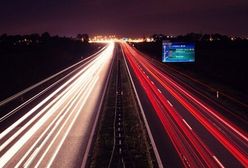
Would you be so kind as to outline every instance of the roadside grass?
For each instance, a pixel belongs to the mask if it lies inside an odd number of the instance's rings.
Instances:
[[[122,55],[117,55],[114,61],[113,68],[111,74],[110,81],[105,97],[102,111],[100,117],[98,128],[94,145],[92,150],[92,154],[90,158],[89,163],[91,168],[100,167],[108,167],[109,162],[114,142],[114,132],[113,125],[114,121],[116,90],[117,60],[121,59],[122,86],[123,92],[123,103],[124,141],[128,155],[131,158],[126,162],[133,162],[126,165],[132,165],[135,167],[155,167],[156,163],[155,156],[152,149],[146,130],[145,126],[142,119],[136,100],[135,96],[124,62]]]

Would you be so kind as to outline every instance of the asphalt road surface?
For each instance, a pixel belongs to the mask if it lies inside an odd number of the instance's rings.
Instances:
[[[54,89],[32,103],[23,104],[26,106],[33,106],[25,109],[30,109],[17,119],[11,115],[5,115],[7,118],[2,118],[2,124],[8,120],[13,120],[9,126],[1,132],[1,138],[0,167],[81,167],[83,161],[87,154],[90,138],[94,129],[98,114],[100,111],[101,105],[111,68],[115,48],[114,43],[110,43],[102,51],[78,67],[76,71]],[[15,115],[19,112],[15,110]]]
[[[122,48],[127,64],[127,66],[131,73],[132,78],[144,111],[162,162],[165,167],[248,167],[248,143],[247,132],[240,128],[235,124],[231,122],[213,106],[206,103],[207,101],[202,98],[196,96],[176,81],[169,75],[154,65],[152,61],[143,56],[142,54],[126,43],[121,43]]]
[[[89,149],[97,121],[112,65],[114,53],[116,49],[114,43],[109,43],[105,48],[93,56],[74,67],[70,72],[64,71],[55,78],[49,79],[43,83],[32,88],[26,92],[22,92],[17,97],[28,94],[31,97],[20,104],[11,110],[1,113],[0,158],[0,167],[82,167],[86,162]],[[162,162],[159,166],[172,167],[248,167],[248,138],[246,130],[239,127],[224,116],[225,111],[213,104],[209,104],[207,98],[202,97],[195,94],[185,86],[183,81],[178,83],[176,74],[169,74],[169,71],[159,69],[152,61],[130,46],[123,42],[121,48],[124,57],[125,63],[128,69],[144,113],[145,119],[151,132],[151,142],[154,142],[158,153],[159,160]],[[0,106],[12,102],[8,100],[4,102],[0,102]],[[18,103],[14,102],[7,109]]]

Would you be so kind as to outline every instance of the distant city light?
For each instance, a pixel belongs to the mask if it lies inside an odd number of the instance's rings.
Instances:
[[[118,37],[117,39],[115,35],[111,35],[107,36],[97,35],[98,36],[94,36],[94,37],[89,39],[89,42],[92,43],[103,43],[119,41]]]
[[[122,38],[118,38],[114,35],[104,36],[100,35],[96,35],[98,36],[95,36],[89,39],[89,42],[92,43],[103,43],[110,42],[115,41],[113,42],[118,42],[122,41],[135,43],[146,42],[153,42],[154,40],[154,39],[149,37],[139,38],[128,38],[124,37]]]

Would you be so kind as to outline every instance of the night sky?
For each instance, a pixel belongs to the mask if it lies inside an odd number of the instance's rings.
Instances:
[[[114,34],[122,36],[136,37],[158,33],[173,35],[183,34],[191,32],[208,33],[214,33],[216,32],[229,35],[236,35],[244,37],[248,37],[248,0],[2,0],[0,4],[0,34],[6,33],[9,34],[20,34],[41,33],[47,31],[54,35],[74,36],[79,33],[89,33],[90,35],[105,34],[107,35]]]

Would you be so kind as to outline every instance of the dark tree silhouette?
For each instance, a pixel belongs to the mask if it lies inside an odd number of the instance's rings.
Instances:
[[[77,39],[81,40],[85,43],[88,43],[89,41],[89,35],[87,34],[78,34],[77,37]]]
[[[51,36],[50,35],[48,32],[44,32],[41,36],[42,40],[46,41],[50,39]]]

